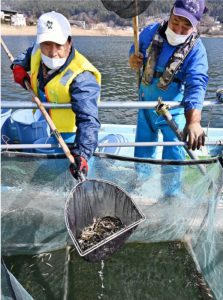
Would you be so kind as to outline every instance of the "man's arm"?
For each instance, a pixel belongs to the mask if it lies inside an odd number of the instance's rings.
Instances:
[[[204,132],[200,124],[201,120],[201,113],[206,90],[208,81],[208,74],[207,76],[208,68],[208,63],[207,58],[206,51],[201,41],[198,41],[192,54],[188,61],[186,63],[187,65],[185,75],[185,89],[183,102],[185,107],[185,112],[186,124],[184,130],[184,140],[188,142],[188,148],[193,150],[198,149],[203,145],[205,141],[205,137]]]
[[[13,66],[16,65],[22,66],[27,72],[30,71],[31,57],[31,55],[33,47],[31,47],[29,48],[22,53],[17,56],[12,63],[11,68],[12,70],[13,68]]]
[[[77,128],[74,148],[73,153],[82,157],[87,160],[91,157],[96,148],[98,144],[98,132],[100,128],[100,123],[98,117],[98,108],[97,103],[100,96],[100,87],[92,73],[85,71],[76,77],[70,88],[72,107],[73,110],[76,115],[76,124]]]

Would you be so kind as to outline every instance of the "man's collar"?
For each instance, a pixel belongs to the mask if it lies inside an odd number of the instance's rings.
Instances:
[[[165,32],[167,28],[168,24],[168,21],[165,21],[161,27],[159,31],[159,33],[163,39],[164,37],[165,41],[167,39],[166,36]]]

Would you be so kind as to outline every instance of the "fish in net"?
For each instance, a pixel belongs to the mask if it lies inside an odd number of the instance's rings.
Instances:
[[[105,216],[107,217],[97,218],[93,218],[93,223],[90,225],[84,228],[80,234],[77,238],[79,244],[81,249],[84,251],[94,246],[98,243],[117,232],[121,229],[125,227],[125,226],[118,217]]]

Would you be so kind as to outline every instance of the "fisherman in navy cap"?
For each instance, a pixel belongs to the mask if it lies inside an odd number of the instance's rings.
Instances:
[[[204,0],[176,0],[170,14],[169,20],[161,23],[157,23],[149,25],[140,33],[139,42],[139,55],[134,54],[134,46],[131,47],[129,61],[131,68],[135,70],[142,68],[142,76],[139,89],[139,96],[141,101],[156,101],[160,96],[164,101],[181,101],[185,108],[174,108],[170,110],[173,117],[178,126],[183,132],[183,139],[188,142],[188,148],[193,150],[198,149],[205,143],[205,134],[200,124],[201,118],[202,104],[204,100],[208,79],[208,64],[206,51],[199,35],[197,28],[202,16],[206,9]],[[168,125],[162,116],[158,116],[153,109],[140,109],[138,115],[136,135],[136,142],[149,142],[158,140],[158,132],[161,131],[164,141],[178,141],[176,135]],[[163,177],[163,190],[166,196],[173,196],[178,193],[180,180],[180,168],[178,167],[172,175],[169,184],[167,182],[168,175]],[[185,160],[185,152],[183,146],[163,147],[162,159],[179,160]],[[156,147],[136,147],[135,152],[136,157],[156,158]],[[167,171],[163,169],[165,175]]]

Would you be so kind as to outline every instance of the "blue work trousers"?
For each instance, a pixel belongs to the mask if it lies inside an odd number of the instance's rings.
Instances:
[[[138,115],[136,134],[136,142],[154,142],[158,141],[158,134],[160,129],[163,136],[163,141],[178,141],[178,139],[163,117],[158,115],[153,109],[140,109]],[[161,183],[163,194],[168,197],[175,196],[179,193],[181,184],[182,167],[171,165],[162,165],[161,174]],[[173,160],[185,160],[185,149],[181,146],[167,146],[163,148],[162,155],[162,159]],[[145,147],[136,147],[134,153],[135,157],[150,158],[156,159],[157,155],[157,146]],[[172,115],[179,128],[182,130],[185,125],[185,119],[183,109],[174,109]],[[148,167],[140,170],[140,167],[137,168],[139,172],[143,173],[147,176],[151,174],[151,169],[148,163]]]

